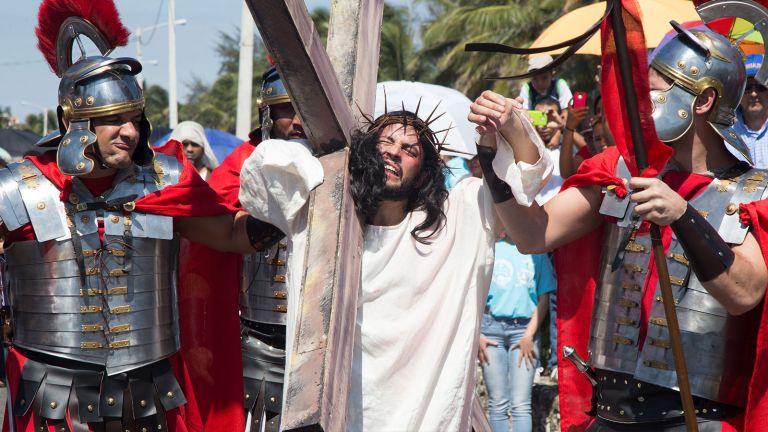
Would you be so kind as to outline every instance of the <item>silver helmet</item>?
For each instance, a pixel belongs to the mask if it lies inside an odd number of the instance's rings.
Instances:
[[[151,163],[154,154],[148,145],[151,127],[144,113],[144,94],[135,76],[143,69],[137,60],[130,58],[113,58],[107,57],[114,48],[127,43],[128,33],[119,20],[118,13],[111,0],[102,0],[103,8],[79,8],[79,2],[63,2],[45,0],[40,7],[37,32],[40,48],[54,71],[61,79],[58,92],[58,110],[59,130],[43,138],[37,145],[44,146],[58,146],[57,163],[61,172],[66,175],[79,176],[91,173],[97,163],[102,163],[91,122],[93,118],[105,117],[138,110],[142,112],[139,141],[133,156],[134,162],[141,165]],[[87,37],[100,50],[101,56],[86,56],[80,40],[81,35]],[[71,59],[73,46],[76,42],[82,54],[73,64]],[[85,153],[93,146],[93,158]]]
[[[270,106],[285,103],[290,103],[291,99],[277,71],[276,67],[272,66],[263,74],[262,80],[263,80],[258,103],[259,105],[259,111],[262,139],[265,140],[271,138],[271,131],[273,123],[270,113]]]
[[[724,140],[749,160],[749,151],[747,147],[732,127],[735,121],[735,113],[745,89],[746,75],[742,52],[724,36],[711,30],[688,30],[673,21],[672,24],[678,34],[652,54],[651,67],[673,82],[669,89],[650,91],[653,105],[653,117],[658,137],[663,142],[672,142],[683,136],[692,126],[695,99],[708,88],[713,88],[718,94],[707,121]]]

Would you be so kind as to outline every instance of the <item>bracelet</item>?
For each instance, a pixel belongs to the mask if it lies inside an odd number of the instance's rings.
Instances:
[[[566,125],[564,128],[569,131],[572,132],[576,132],[576,129],[574,128],[570,128]]]

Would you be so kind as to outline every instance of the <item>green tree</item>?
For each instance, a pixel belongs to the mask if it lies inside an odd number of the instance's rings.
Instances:
[[[419,56],[420,61],[434,64],[433,78],[435,83],[456,88],[471,97],[478,95],[483,89],[490,88],[508,95],[516,94],[520,83],[513,81],[498,81],[490,83],[483,79],[487,76],[505,76],[518,74],[525,71],[528,62],[520,56],[488,53],[468,53],[464,51],[464,44],[472,42],[495,42],[520,47],[527,47],[554,20],[568,10],[595,1],[591,0],[569,0],[564,4],[562,0],[540,0],[535,2],[499,0],[489,0],[479,7],[471,0],[423,0],[419,2],[426,7],[433,19],[426,22],[423,31],[423,46]],[[581,69],[592,68],[591,64],[584,65],[587,56],[578,56],[563,67],[563,71],[575,66]],[[584,76],[583,70],[578,76]]]
[[[43,119],[43,113],[31,114],[27,115],[21,127],[30,131],[38,135],[43,135],[45,129]],[[58,129],[58,121],[55,109],[49,109],[47,112],[47,132],[50,133]],[[10,116],[10,111],[7,112]]]
[[[156,84],[148,85],[145,83],[144,93],[145,101],[145,113],[151,125],[155,128],[167,128],[169,124],[169,99],[167,89]]]
[[[239,68],[239,29],[231,34],[220,32],[216,52],[221,61],[220,74],[212,84],[206,84],[200,78],[195,78],[189,85],[190,95],[187,101],[180,109],[180,119],[197,121],[205,127],[220,129],[233,133],[235,132],[238,78]],[[258,123],[258,107],[257,100],[262,81],[262,75],[269,65],[263,44],[256,43],[254,47],[253,97],[252,116],[251,124],[256,127]]]
[[[384,7],[381,34],[380,58],[378,74],[378,81],[397,80],[424,81],[428,80],[432,70],[429,64],[419,60],[416,48],[418,41],[414,27],[414,18],[410,8],[403,6],[395,6],[385,3]]]

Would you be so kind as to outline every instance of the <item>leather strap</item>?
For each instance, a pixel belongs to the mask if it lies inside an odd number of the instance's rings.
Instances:
[[[489,188],[494,202],[498,204],[507,201],[513,197],[512,191],[509,185],[505,182],[498,178],[492,167],[492,162],[496,154],[496,151],[486,146],[477,145],[477,155],[484,177],[485,182]]]
[[[672,229],[683,248],[699,281],[704,282],[710,281],[727,270],[733,264],[734,254],[728,245],[711,225],[689,203],[683,216],[671,224]]]
[[[272,246],[285,236],[280,230],[273,225],[255,218],[249,215],[246,221],[246,229],[249,240],[253,248],[260,252]]]

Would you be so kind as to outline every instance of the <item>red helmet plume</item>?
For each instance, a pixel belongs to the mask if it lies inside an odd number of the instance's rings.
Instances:
[[[123,46],[127,44],[130,32],[123,26],[113,0],[44,0],[39,8],[38,17],[38,25],[35,31],[38,38],[38,47],[54,72],[61,76],[65,71],[60,71],[57,65],[57,39],[61,26],[68,17],[80,17],[95,26],[104,37],[113,50],[116,46]]]

